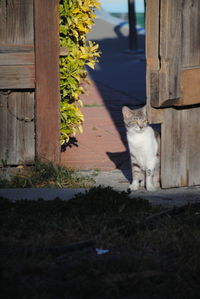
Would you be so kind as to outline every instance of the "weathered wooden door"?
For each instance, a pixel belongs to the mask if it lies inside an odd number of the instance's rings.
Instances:
[[[166,188],[171,187],[200,185],[200,77],[200,0],[147,0],[146,25],[147,32],[146,41],[147,71],[147,99],[149,118],[152,123],[161,123],[161,175],[162,187]]]
[[[55,162],[59,162],[59,67],[58,61],[59,51],[58,26],[58,0],[0,0],[0,165],[6,165],[33,164],[35,160],[35,155],[44,160],[49,160]]]
[[[33,163],[35,156],[35,143],[34,120],[34,90],[35,86],[34,49],[33,7],[33,1],[29,0],[23,4],[18,1],[6,1],[2,0],[0,3],[0,90],[0,142],[1,152],[0,157],[3,164],[15,165],[24,161],[27,163]]]

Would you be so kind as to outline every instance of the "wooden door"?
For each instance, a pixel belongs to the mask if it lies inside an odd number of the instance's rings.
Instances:
[[[35,155],[34,124],[34,95],[33,90],[35,85],[34,50],[33,8],[33,0],[28,0],[23,3],[19,1],[7,1],[1,0],[0,3],[0,90],[0,119],[1,123],[0,128],[0,159],[3,164],[15,165],[24,162],[29,163],[33,163]]]
[[[147,18],[146,27],[147,31],[146,42],[147,70],[147,99],[149,118],[152,123],[161,123],[161,180],[163,188],[196,185],[200,184],[200,178],[199,174],[200,166],[200,110],[199,106],[200,102],[200,0],[147,0]]]
[[[21,164],[34,164],[36,154],[41,159],[55,162],[59,162],[59,68],[58,60],[59,50],[58,27],[58,1],[44,0],[1,0],[0,3],[0,165],[6,165],[13,166]]]

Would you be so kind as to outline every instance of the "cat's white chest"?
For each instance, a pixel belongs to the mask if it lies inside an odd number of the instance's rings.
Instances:
[[[145,170],[148,166],[149,162],[150,162],[156,159],[157,152],[158,148],[158,145],[152,128],[151,127],[147,127],[143,132],[136,132],[133,130],[128,131],[127,134],[128,143],[131,156],[133,157],[143,170]]]

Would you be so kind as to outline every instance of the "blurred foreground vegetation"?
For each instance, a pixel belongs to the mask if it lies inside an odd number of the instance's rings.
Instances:
[[[72,200],[64,201],[57,199],[50,201],[28,201],[24,200],[13,202],[0,198],[0,241],[1,245],[0,266],[2,275],[1,284],[1,298],[104,298],[127,298],[198,298],[200,290],[200,204],[194,204],[167,210],[165,208],[152,206],[147,201],[140,199],[130,199],[128,193],[119,193],[109,188],[91,188],[86,194],[78,194]],[[107,254],[97,255],[96,248],[108,249]],[[68,246],[82,242],[83,246]]]

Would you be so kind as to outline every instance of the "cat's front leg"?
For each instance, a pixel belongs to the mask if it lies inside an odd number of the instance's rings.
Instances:
[[[131,185],[129,187],[130,190],[135,191],[139,189],[139,184],[141,176],[141,170],[139,166],[135,164],[133,164],[132,169],[133,181]]]
[[[155,191],[156,189],[154,185],[153,179],[154,173],[154,169],[148,168],[146,170],[146,187],[147,191]]]
[[[135,191],[139,189],[139,181],[133,180],[132,184],[129,185],[129,189],[132,191]]]

